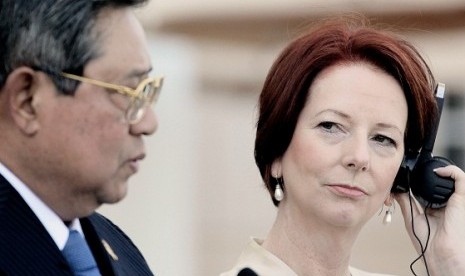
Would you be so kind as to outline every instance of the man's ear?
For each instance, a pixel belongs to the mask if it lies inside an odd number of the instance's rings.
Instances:
[[[39,124],[35,105],[37,100],[38,82],[38,76],[37,72],[28,67],[19,67],[8,75],[1,93],[4,93],[3,97],[6,102],[8,116],[10,116],[15,124],[25,135],[33,135],[39,130]]]

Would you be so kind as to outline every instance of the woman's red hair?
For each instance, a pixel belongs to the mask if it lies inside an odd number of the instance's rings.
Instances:
[[[408,109],[408,120],[405,138],[405,150],[416,151],[420,149],[426,133],[432,126],[437,109],[433,95],[434,79],[428,65],[418,52],[409,42],[386,30],[379,30],[372,26],[364,19],[349,19],[345,18],[325,22],[291,42],[282,52],[272,66],[265,81],[259,100],[259,113],[255,144],[255,160],[267,188],[271,195],[274,191],[275,182],[271,173],[271,166],[273,162],[284,154],[290,144],[298,118],[306,102],[310,86],[317,75],[324,69],[335,64],[350,63],[367,63],[379,68],[396,79],[403,90],[407,101]],[[273,199],[275,205],[279,204]]]

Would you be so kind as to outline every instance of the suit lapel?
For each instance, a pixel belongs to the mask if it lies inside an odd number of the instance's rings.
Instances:
[[[110,257],[102,241],[102,239],[97,233],[89,218],[80,219],[80,222],[88,244],[97,263],[100,271],[102,275],[115,275],[111,262]]]
[[[0,275],[72,275],[67,262],[53,240],[40,221],[14,188],[0,175]],[[95,213],[87,217],[79,220],[89,245],[99,267],[100,272],[104,275],[153,275],[144,258],[127,236],[116,226],[102,216]],[[108,246],[102,245],[104,240]]]
[[[0,268],[6,267],[12,271],[29,271],[56,273],[66,273],[67,269],[67,265],[65,260],[57,246],[40,221],[15,189],[0,175],[0,248]]]

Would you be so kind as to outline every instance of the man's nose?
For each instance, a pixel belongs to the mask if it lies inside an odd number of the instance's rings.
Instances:
[[[136,135],[152,135],[157,130],[158,126],[158,120],[155,112],[152,107],[147,107],[147,109],[141,120],[135,124],[131,124],[130,130],[131,134]]]

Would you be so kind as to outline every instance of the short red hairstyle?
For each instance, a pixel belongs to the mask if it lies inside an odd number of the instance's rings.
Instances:
[[[284,49],[272,66],[265,81],[259,100],[259,108],[255,146],[255,160],[265,184],[271,195],[274,191],[275,182],[271,173],[271,165],[277,159],[283,156],[291,141],[298,118],[306,102],[313,80],[323,69],[336,64],[365,62],[379,68],[396,79],[402,88],[406,98],[408,107],[408,120],[405,138],[405,151],[416,151],[420,149],[427,131],[431,129],[437,109],[433,93],[435,82],[430,69],[417,50],[410,43],[389,31],[375,28],[364,18],[352,19],[343,18],[326,21],[293,41]],[[272,197],[274,205],[279,203]]]

